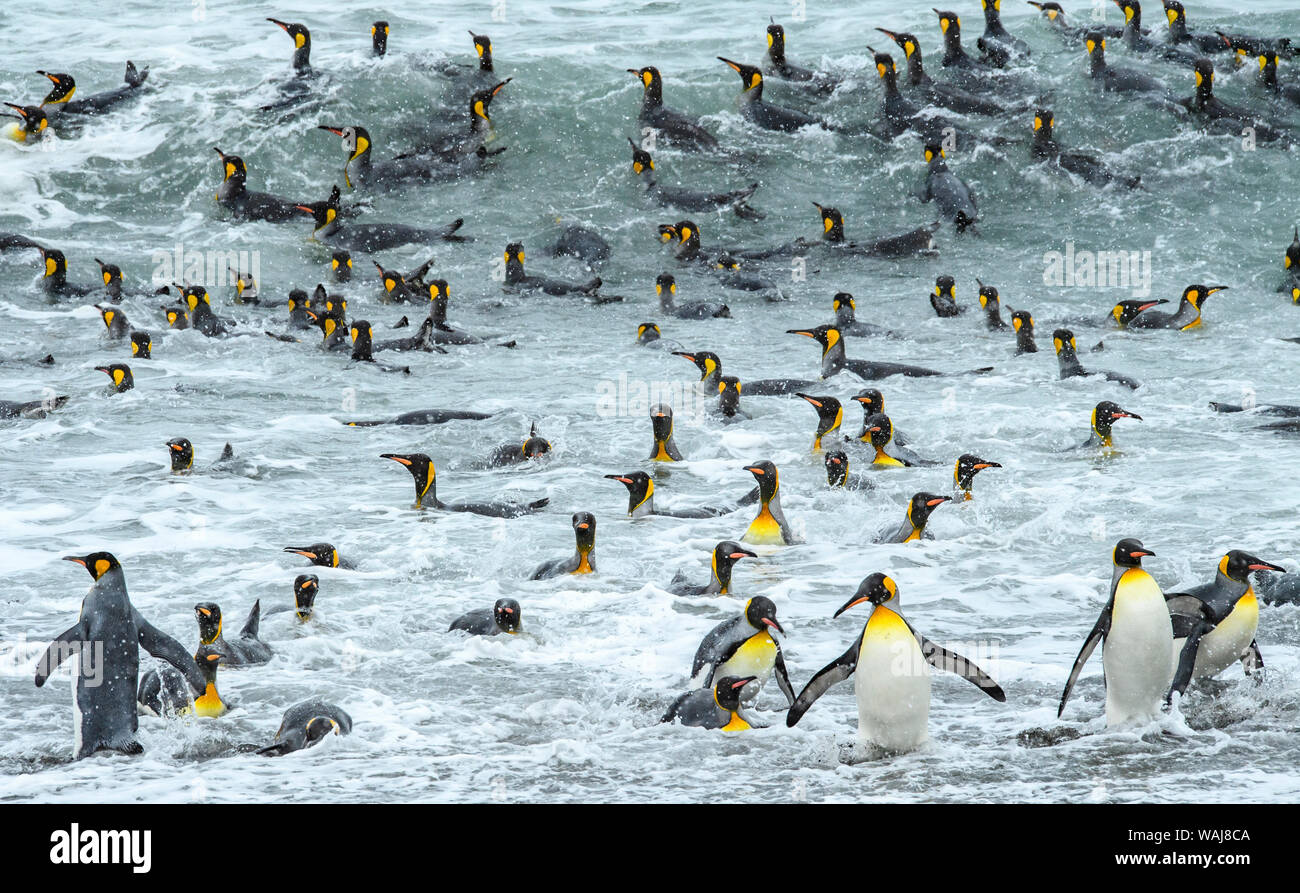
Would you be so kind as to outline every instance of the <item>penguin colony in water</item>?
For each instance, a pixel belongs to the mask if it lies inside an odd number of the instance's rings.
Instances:
[[[491,38],[471,32],[477,63],[432,66],[455,101],[400,122],[401,154],[386,147],[393,121],[321,122],[316,128],[342,141],[345,159],[340,179],[350,194],[379,200],[351,206],[338,185],[314,201],[254,191],[244,158],[215,147],[222,177],[214,198],[230,218],[307,226],[329,250],[333,284],[373,280],[376,306],[430,302],[428,315],[412,336],[377,341],[372,323],[348,315],[348,298],[322,285],[270,301],[247,271],[235,271],[234,303],[263,314],[256,330],[219,315],[203,282],[132,284],[120,265],[95,258],[100,281],[90,286],[69,278],[69,260],[60,249],[17,233],[0,233],[0,252],[37,252],[43,266],[40,286],[50,301],[94,302],[110,339],[129,346],[132,363],[152,360],[154,335],[125,317],[123,298],[146,298],[158,306],[153,326],[196,329],[211,338],[256,337],[297,343],[318,329],[322,348],[406,376],[412,367],[378,362],[374,354],[442,353],[462,345],[527,349],[527,344],[458,330],[446,321],[450,287],[429,262],[409,271],[384,268],[376,254],[401,246],[446,244],[474,252],[473,222],[462,218],[426,226],[380,222],[383,193],[483,175],[511,158],[492,130],[493,103],[508,95],[512,78],[498,76]],[[787,58],[785,29],[772,21],[761,66],[717,57],[739,80],[740,112],[752,128],[789,133],[811,127],[917,154],[926,170],[915,195],[937,216],[904,231],[852,235],[838,209],[816,203],[821,237],[750,249],[710,247],[698,224],[686,216],[643,235],[670,249],[675,268],[705,270],[722,292],[784,300],[777,270],[795,257],[817,256],[829,267],[868,258],[901,267],[940,253],[935,234],[949,224],[953,238],[977,238],[981,200],[948,163],[973,146],[1029,142],[1028,160],[1067,178],[1078,189],[1140,190],[1141,176],[1061,145],[1034,67],[1048,64],[1002,25],[1000,0],[981,0],[985,28],[968,53],[957,12],[934,10],[941,49],[926,68],[917,35],[876,28],[903,56],[868,47],[883,93],[871,124],[854,128],[816,113],[818,102],[853,85],[848,74],[797,66]],[[901,612],[901,586],[887,574],[873,571],[834,615],[865,605],[865,624],[848,649],[796,687],[780,645],[785,632],[772,599],[754,594],[701,641],[691,669],[691,688],[670,701],[662,720],[734,733],[765,724],[754,713],[761,690],[774,677],[791,727],[833,686],[854,676],[860,739],[887,752],[907,752],[926,741],[932,668],[957,674],[999,703],[1008,699],[999,682],[967,658],[926,638]],[[1084,641],[1059,701],[1060,716],[1092,652],[1101,645],[1107,726],[1151,722],[1190,685],[1239,663],[1252,675],[1265,665],[1256,638],[1261,601],[1296,601],[1300,584],[1280,566],[1237,548],[1220,557],[1212,582],[1166,594],[1142,565],[1154,552],[1126,537],[1110,552],[1114,571],[1105,605]],[[1164,0],[1167,28],[1145,28],[1137,0],[1115,0],[1125,20],[1121,27],[1070,16],[1055,2],[1030,2],[1071,53],[1086,53],[1088,78],[1137,113],[1171,115],[1188,127],[1288,150],[1298,135],[1284,120],[1300,103],[1300,82],[1283,65],[1296,54],[1287,38],[1191,31],[1183,4]],[[53,640],[36,665],[37,687],[68,658],[79,655],[75,757],[106,750],[138,754],[138,714],[219,717],[229,706],[217,690],[217,670],[267,663],[272,648],[260,639],[260,600],[235,637],[224,634],[219,604],[196,604],[199,644],[192,652],[148,622],[129,602],[124,568],[113,554],[101,551],[66,558],[88,569],[94,581],[76,623]],[[828,487],[871,491],[877,475],[949,464],[914,451],[886,414],[882,390],[860,384],[901,376],[984,375],[988,367],[953,372],[849,357],[846,338],[902,338],[884,326],[857,320],[852,294],[837,292],[832,323],[786,330],[817,342],[822,361],[816,378],[743,380],[723,373],[721,358],[708,351],[672,350],[698,368],[718,425],[748,418],[741,398],[802,398],[817,414],[811,449],[824,458]],[[759,181],[697,190],[663,181],[655,160],[659,147],[711,155],[742,173],[756,160],[749,151],[724,145],[694,116],[671,107],[671,85],[655,65],[627,68],[643,87],[630,165],[650,202],[681,215],[726,211],[745,221],[763,219]],[[736,563],[800,542],[781,508],[779,469],[765,458],[745,466],[756,486],[734,504],[677,509],[656,500],[656,477],[643,469],[604,475],[628,490],[627,517],[718,518],[720,531],[736,528],[731,513],[753,513],[742,536],[717,543],[706,583],[678,575],[665,588],[678,595],[732,598]],[[1098,317],[1061,321],[1051,335],[1061,378],[1092,376],[1136,390],[1141,383],[1126,375],[1082,366],[1073,327],[1184,331],[1201,326],[1204,303],[1226,285],[1192,283],[1169,310],[1166,300],[1123,301]],[[8,138],[31,145],[52,132],[74,134],[90,115],[129,114],[132,98],[158,86],[129,61],[123,86],[82,97],[72,74],[40,71],[52,88],[41,102],[10,103]],[[950,493],[917,492],[874,542],[905,543],[928,537],[927,520],[941,505],[972,500],[975,475],[1002,465],[966,452],[955,461]],[[466,512],[507,519],[543,511],[550,501],[443,502],[430,455],[383,453],[411,473],[417,510]],[[504,289],[520,295],[576,297],[596,305],[623,301],[597,276],[575,282],[526,270],[524,245],[511,241],[504,248]],[[281,755],[353,729],[343,708],[315,697],[290,708],[264,754]],[[269,19],[293,41],[292,72],[264,113],[291,116],[318,90],[307,25]],[[1020,355],[1038,352],[1032,313],[1020,308],[1004,322],[998,288],[978,281],[978,306],[968,308],[992,332],[1006,332]],[[539,565],[530,580],[596,573],[596,516],[582,510],[572,514],[575,552]],[[646,265],[663,320],[729,318],[733,309],[721,300],[677,302],[677,277]],[[449,630],[476,636],[518,635],[525,629],[519,600],[506,598],[452,620]],[[659,404],[650,411],[649,468],[686,459],[673,437],[673,407]],[[552,445],[534,426],[525,439],[504,443],[483,460],[490,469],[546,460]],[[1112,452],[1115,422],[1142,418],[1105,399],[1094,407],[1083,451]],[[613,251],[600,232],[568,227],[549,254],[573,254],[593,269]],[[348,426],[429,425],[493,417],[473,410],[432,407]],[[1214,95],[1215,74],[1259,64],[1250,106],[1231,105]],[[863,419],[857,436],[847,434],[841,400],[822,392],[828,379],[856,382]],[[0,401],[0,417],[17,422],[61,411],[71,397]],[[940,275],[928,300],[940,319],[964,315],[953,276]],[[299,574],[287,612],[310,623],[320,582],[315,574]],[[320,568],[356,568],[331,543],[285,547]],[[1221,413],[1255,409],[1283,431],[1300,424],[1300,407],[1218,405]],[[195,474],[195,445],[181,436],[166,442],[172,474]],[[1299,232],[1285,252],[1282,291],[1300,304]],[[651,320],[638,325],[634,344],[650,349],[682,347]],[[130,365],[98,365],[118,394],[137,386]],[[242,462],[229,443],[205,472],[239,474]],[[371,27],[372,55],[387,56],[392,28],[382,20]],[[763,96],[769,79],[802,108]],[[139,647],[164,661],[140,676]]]

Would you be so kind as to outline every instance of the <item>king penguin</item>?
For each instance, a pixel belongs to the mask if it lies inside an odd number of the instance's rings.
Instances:
[[[775,604],[766,596],[755,596],[747,601],[741,614],[714,627],[701,642],[694,657],[691,673],[693,685],[703,688],[712,687],[717,679],[729,676],[754,678],[758,684],[741,692],[745,702],[753,702],[768,679],[775,673],[778,686],[789,704],[793,703],[794,695],[780,646],[770,633],[774,630],[784,635],[785,631],[777,619]]]

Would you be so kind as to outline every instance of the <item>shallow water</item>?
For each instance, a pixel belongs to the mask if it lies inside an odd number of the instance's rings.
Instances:
[[[549,6],[514,0],[501,21],[454,3],[385,10],[132,4],[112,15],[76,2],[63,20],[24,6],[0,13],[8,33],[25,35],[0,62],[0,95],[32,103],[45,93],[37,68],[74,72],[84,94],[117,85],[125,58],[150,66],[149,89],[127,107],[38,148],[0,142],[0,227],[64,249],[73,282],[93,282],[96,256],[116,262],[141,286],[174,250],[258,251],[262,292],[274,299],[327,278],[329,253],[308,240],[311,224],[232,223],[211,200],[221,176],[212,145],[245,157],[251,188],[316,199],[340,178],[344,152],[317,124],[369,126],[381,158],[401,147],[385,136],[445,87],[422,63],[473,58],[466,29],[489,33],[507,86],[492,107],[502,155],[482,178],[375,195],[370,219],[434,225],[462,216],[472,244],[435,246],[436,271],[452,283],[451,320],[463,329],[517,338],[516,351],[484,346],[400,357],[412,376],[388,375],[301,344],[163,331],[156,298],[129,298],[121,309],[154,334],[154,360],[133,362],[137,388],[110,397],[96,365],[129,360],[129,344],[109,342],[90,302],[45,303],[34,252],[0,254],[0,356],[57,356],[55,367],[0,365],[3,399],[74,398],[46,420],[0,422],[0,561],[6,584],[0,603],[0,798],[8,800],[1007,801],[1299,800],[1300,608],[1263,608],[1259,636],[1270,675],[1257,687],[1234,668],[1155,728],[1104,733],[1100,655],[1094,655],[1064,717],[1087,735],[1050,748],[1021,747],[1019,733],[1058,726],[1054,710],[1071,663],[1104,601],[1113,541],[1136,535],[1158,556],[1146,564],[1167,591],[1207,580],[1225,549],[1241,548],[1294,569],[1295,441],[1254,430],[1251,417],[1212,414],[1208,400],[1290,401],[1300,328],[1277,284],[1296,214],[1287,199],[1299,173],[1295,153],[1196,134],[1165,113],[1091,93],[1083,53],[1009,5],[1004,21],[1034,49],[1032,76],[1051,91],[1058,139],[1142,177],[1143,191],[1098,190],[1025,166],[1026,144],[955,155],[949,163],[980,196],[979,237],[939,231],[940,257],[899,262],[813,257],[801,282],[779,263],[762,267],[789,291],[787,304],[720,290],[709,276],[677,269],[655,239],[655,225],[694,215],[708,246],[758,246],[820,235],[813,200],[842,209],[850,239],[925,224],[935,212],[909,196],[923,168],[915,141],[754,132],[734,109],[739,79],[713,57],[760,60],[764,24],[747,3],[593,2]],[[898,581],[904,614],[920,632],[975,657],[1008,691],[1002,706],[953,676],[934,676],[929,745],[904,757],[849,757],[857,721],[852,684],[832,689],[792,731],[774,711],[771,727],[735,737],[655,723],[680,690],[701,637],[758,593],[776,601],[795,687],[848,647],[867,614],[831,615],[873,570]],[[219,686],[238,708],[217,721],[140,720],[146,755],[72,761],[68,681],[33,688],[31,668],[47,641],[74,621],[88,579],[58,556],[107,549],[122,559],[134,605],[187,646],[195,641],[192,604],[218,601],[235,631],[252,604],[286,606],[303,561],[282,547],[331,540],[360,570],[324,570],[313,624],[272,614],[261,627],[277,656],[264,667],[220,673]],[[946,464],[882,474],[873,494],[830,493],[810,445],[816,415],[802,400],[744,397],[753,420],[727,427],[697,413],[689,362],[633,344],[637,323],[652,319],[686,349],[716,351],[741,378],[817,376],[817,347],[785,330],[830,321],[832,293],[853,292],[861,319],[907,332],[906,341],[848,338],[848,354],[956,370],[992,364],[990,376],[883,381],[887,409],[916,450]],[[714,543],[743,534],[753,510],[704,521],[625,519],[625,489],[601,475],[649,467],[646,402],[601,400],[625,376],[629,386],[677,386],[676,440],[689,462],[657,472],[661,505],[735,501],[753,485],[743,465],[767,457],[780,466],[784,511],[805,542],[738,564],[732,600],[677,599],[662,588],[680,569],[703,581]],[[1045,285],[1045,251],[1084,250],[1150,251],[1153,296],[1173,300],[1193,281],[1231,285],[1208,302],[1204,327],[1181,334],[1077,327],[1083,363],[1142,378],[1138,392],[1095,380],[1057,381],[1051,320],[1105,314],[1129,289]],[[628,164],[641,88],[626,67],[660,66],[668,104],[700,115],[721,140],[760,158],[749,170],[662,149],[655,156],[663,181],[735,187],[758,179],[759,223],[648,206]],[[862,45],[887,46],[875,26],[916,31],[937,74],[939,34],[928,5],[808,4],[806,22],[785,21],[791,61],[835,67],[857,80],[816,109],[851,127],[874,116],[881,93]],[[524,241],[530,269],[575,279],[589,275],[578,263],[544,256],[561,219],[598,227],[615,248],[598,273],[627,302],[595,308],[576,298],[504,295],[492,275],[506,241]],[[954,457],[968,451],[1003,464],[976,479],[977,501],[936,511],[932,543],[870,546],[916,490],[948,491]],[[1012,335],[987,333],[978,315],[936,320],[925,297],[939,273],[957,277],[959,302],[974,305],[976,276],[1038,320],[1038,355],[1014,358]],[[380,452],[433,455],[445,500],[551,497],[546,512],[513,520],[411,511],[411,479]],[[319,694],[352,713],[354,734],[276,761],[236,752],[240,744],[269,742],[286,706]],[[322,100],[284,121],[260,112],[287,73],[290,43],[265,15],[309,24]],[[572,551],[571,513],[581,509],[598,516],[598,575],[572,581],[526,582],[536,564]],[[1289,2],[1196,7],[1192,25],[1280,35],[1300,30]],[[458,614],[508,595],[522,602],[526,635],[474,641],[444,630]],[[1120,453],[1109,460],[1055,452],[1086,438],[1090,408],[1105,398],[1145,418],[1115,426]],[[700,322],[660,318],[652,281],[664,269],[679,273],[679,300],[725,299],[735,318]],[[381,305],[368,258],[357,254],[357,281],[340,289],[381,338],[403,313],[417,322],[424,308]],[[256,475],[168,475],[165,440],[188,436],[203,467],[230,441]],[[421,428],[347,428],[339,422],[437,406],[498,412],[491,420]],[[496,445],[524,435],[533,419],[556,450],[535,467],[486,472],[473,466]],[[228,304],[232,288],[209,286],[218,311],[250,331],[285,330],[284,312]],[[1193,91],[1189,73],[1133,58],[1112,41],[1112,65],[1147,65],[1181,96]],[[1215,84],[1225,100],[1262,107],[1250,67]],[[369,59],[369,22],[391,21],[390,57]],[[409,270],[430,254],[410,247],[377,255],[386,266]],[[815,391],[847,400],[862,385],[846,373]],[[964,4],[967,47],[982,29],[974,4]],[[1027,144],[1028,121],[1011,121],[999,131]],[[769,100],[800,102],[783,84],[768,81]]]

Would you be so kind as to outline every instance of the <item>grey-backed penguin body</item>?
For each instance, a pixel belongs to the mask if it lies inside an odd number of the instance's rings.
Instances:
[[[860,634],[847,651],[814,675],[792,704],[786,719],[787,726],[794,727],[816,700],[837,683],[854,676],[859,718],[859,738],[890,752],[906,752],[921,746],[928,737],[928,716],[931,693],[930,666],[956,673],[998,702],[1006,702],[1005,693],[991,677],[963,656],[945,649],[921,635],[900,614],[897,584],[885,574],[874,573],[862,581],[852,598],[834,613],[834,618],[861,603],[871,603],[871,613]]]
[[[638,69],[626,69],[630,73],[636,75],[643,84],[643,100],[638,116],[638,123],[645,129],[653,130],[665,144],[689,151],[717,151],[721,149],[719,141],[696,120],[663,104],[662,79],[658,69],[652,66]]]
[[[131,60],[127,60],[125,69],[124,84],[112,90],[104,91],[77,99],[72,98],[78,88],[73,76],[63,73],[53,73],[37,70],[37,74],[43,75],[51,81],[52,89],[42,101],[41,106],[48,114],[55,116],[64,114],[77,115],[97,115],[109,110],[131,96],[138,95],[136,91],[145,83],[149,72],[148,66],[138,70]]]
[[[524,293],[538,291],[555,296],[573,294],[580,294],[593,297],[603,283],[599,275],[584,282],[574,282],[541,275],[527,274],[524,269],[525,252],[522,243],[511,243],[506,246],[504,254],[505,270],[505,285],[510,289]]]
[[[84,599],[78,622],[53,640],[36,665],[35,684],[40,688],[56,668],[76,651],[81,658],[74,691],[74,708],[77,713],[75,732],[74,757],[79,759],[105,749],[136,755],[144,750],[136,739],[139,651],[141,647],[180,670],[196,695],[205,692],[205,678],[191,655],[177,641],[151,625],[130,602],[122,569],[116,558],[106,551],[64,558],[84,566],[96,581]]]
[[[354,427],[371,427],[385,425],[422,425],[443,424],[451,421],[466,420],[483,420],[491,418],[493,414],[473,411],[442,409],[427,409],[403,413],[387,419],[367,421],[350,421],[343,424]]]
[[[1098,31],[1089,31],[1084,35],[1084,41],[1089,57],[1089,76],[1105,91],[1128,95],[1157,97],[1163,99],[1168,99],[1168,91],[1164,84],[1157,79],[1133,68],[1112,66],[1107,63],[1106,56],[1105,35]]]
[[[16,418],[33,419],[42,419],[46,417],[49,411],[60,408],[68,401],[69,396],[59,396],[24,402],[18,401],[0,400],[0,419],[12,419]]]
[[[1013,109],[999,102],[949,83],[936,81],[924,70],[923,58],[919,42],[915,35],[907,32],[894,32],[879,28],[875,28],[892,40],[904,51],[907,64],[907,85],[919,94],[928,104],[942,107],[964,114],[975,114],[999,116],[1009,114]]]
[[[353,725],[351,717],[339,707],[319,699],[311,699],[291,706],[284,714],[273,743],[259,749],[257,753],[268,756],[276,756],[311,747],[329,734],[344,735],[350,733]]]
[[[406,467],[413,477],[416,494],[416,500],[413,507],[418,509],[431,508],[448,511],[463,512],[505,518],[512,518],[539,511],[549,503],[549,496],[523,503],[513,502],[477,502],[445,503],[438,499],[436,487],[436,470],[432,461],[426,453],[409,454],[382,454],[381,458],[391,459]]]
[[[1174,676],[1173,627],[1164,595],[1155,580],[1141,566],[1142,557],[1153,556],[1137,539],[1128,538],[1119,541],[1112,552],[1114,567],[1108,600],[1077,656],[1066,683],[1058,709],[1060,717],[1087,660],[1098,644],[1102,643],[1107,726],[1147,721],[1156,717]]]
[[[576,542],[575,553],[570,557],[545,562],[533,571],[529,580],[543,580],[564,575],[580,575],[594,573],[596,569],[594,555],[596,520],[593,514],[586,512],[578,512],[573,515],[572,522]]]
[[[1241,662],[1247,674],[1261,669],[1264,662],[1255,638],[1259,619],[1259,604],[1251,582],[1251,574],[1258,571],[1285,572],[1284,568],[1261,560],[1241,550],[1231,550],[1219,560],[1214,581],[1180,592],[1166,593],[1165,597],[1173,626],[1173,643],[1176,668],[1170,691],[1182,694],[1192,680],[1216,676],[1235,662]]]
[[[476,609],[461,615],[449,626],[448,631],[463,631],[474,636],[494,636],[502,634],[517,635],[521,629],[522,621],[520,605],[515,599],[503,598],[497,600],[492,608]]]
[[[215,603],[197,603],[194,609],[199,628],[199,644],[211,646],[223,655],[223,663],[227,666],[248,666],[264,663],[272,659],[271,647],[258,638],[261,615],[259,598],[251,608],[244,625],[233,640],[228,640],[223,636],[221,608]]]
[[[777,77],[798,88],[810,91],[818,95],[826,95],[832,93],[842,82],[842,78],[822,71],[816,71],[792,64],[786,57],[786,40],[783,26],[772,21],[766,29],[768,47],[763,66],[763,74]]]
[[[1041,108],[1036,111],[1033,123],[1034,135],[1030,150],[1031,158],[1036,161],[1052,163],[1056,168],[1077,176],[1094,185],[1105,186],[1113,182],[1133,190],[1140,186],[1140,177],[1130,177],[1112,172],[1101,160],[1088,154],[1063,151],[1053,136],[1054,116],[1052,111]]]
[[[904,520],[900,525],[886,527],[875,536],[873,543],[894,544],[916,541],[924,538],[932,540],[933,536],[926,529],[929,517],[936,508],[946,502],[952,501],[952,497],[923,492],[918,492],[910,499]]]
[[[654,503],[655,487],[653,479],[644,471],[634,471],[623,474],[605,474],[605,478],[617,481],[625,485],[629,491],[628,517],[635,519],[653,515],[679,518],[696,519],[716,517],[734,510],[734,507],[719,508],[713,507],[700,507],[689,509],[665,509],[657,508]]]
[[[763,99],[763,78],[761,70],[757,67],[732,61],[719,55],[718,59],[738,73],[742,81],[742,91],[739,102],[742,116],[760,128],[773,131],[792,132],[808,126],[816,126],[829,130],[834,129],[822,119],[802,111],[773,104]]]
[[[1171,313],[1148,309],[1139,313],[1127,323],[1127,329],[1167,329],[1186,330],[1198,327],[1202,324],[1201,316],[1202,304],[1211,295],[1227,289],[1227,286],[1195,284],[1185,288],[1178,309]]]
[[[677,595],[690,596],[713,595],[729,595],[733,569],[736,562],[746,557],[756,557],[756,554],[733,541],[724,541],[717,544],[712,553],[710,582],[703,584],[695,584],[688,582],[689,578],[684,572],[678,572],[667,587],[669,591]]]
[[[847,292],[838,292],[833,295],[832,306],[835,313],[834,326],[847,335],[871,337],[872,336],[904,339],[906,335],[877,325],[860,321],[856,317],[856,305],[853,295]]]
[[[236,155],[227,155],[215,146],[223,167],[223,181],[215,196],[217,202],[232,213],[236,218],[274,222],[286,222],[296,219],[299,214],[298,202],[263,192],[249,190],[246,184],[247,172],[244,160]]]
[[[927,163],[927,170],[915,193],[922,202],[935,202],[941,217],[952,222],[957,232],[961,233],[972,227],[979,219],[975,195],[968,185],[947,167],[944,151],[939,144],[927,144],[924,148],[924,157]]]
[[[661,724],[679,720],[682,725],[729,731],[744,731],[755,727],[755,723],[743,715],[741,693],[756,677],[727,676],[718,679],[715,685],[705,688],[698,688],[680,695],[674,700],[660,720]]]
[[[1091,371],[1085,369],[1078,359],[1075,335],[1068,329],[1056,329],[1053,333],[1053,342],[1058,361],[1060,379],[1064,380],[1073,377],[1102,375],[1106,380],[1115,382],[1132,389],[1140,388],[1140,382],[1132,378],[1110,371],[1103,370]]]
[[[755,596],[747,601],[740,615],[717,625],[703,639],[694,656],[691,672],[692,684],[701,688],[711,688],[720,677],[754,677],[757,684],[742,690],[742,699],[747,702],[755,700],[768,679],[775,675],[777,684],[789,705],[794,699],[794,692],[789,680],[784,657],[779,644],[770,634],[774,630],[784,635],[785,631],[776,618],[776,606],[766,596]]]
[[[632,170],[640,177],[646,188],[646,193],[657,205],[693,212],[717,210],[732,210],[739,218],[754,220],[763,219],[765,215],[750,206],[748,201],[760,184],[755,182],[744,188],[726,191],[707,191],[667,185],[656,180],[655,163],[649,152],[628,137],[633,155]]]
[[[463,218],[459,218],[442,227],[431,229],[393,223],[366,223],[342,225],[339,219],[339,189],[335,186],[328,200],[294,206],[299,213],[311,216],[315,223],[313,238],[333,248],[342,248],[350,251],[371,253],[408,244],[428,245],[440,241],[469,242],[468,238],[457,234],[463,224]]]

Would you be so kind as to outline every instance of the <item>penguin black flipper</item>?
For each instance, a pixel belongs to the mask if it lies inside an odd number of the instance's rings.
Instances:
[[[788,707],[793,707],[796,696],[790,681],[782,649],[778,645],[774,661],[774,673],[779,689],[786,698]]]
[[[80,621],[53,639],[38,662],[35,677],[35,687],[42,687],[50,675],[75,651],[79,651],[82,643],[86,641],[87,633],[84,621]]]
[[[795,699],[787,714],[786,723],[789,728],[795,726],[813,703],[834,685],[846,680],[854,674],[865,630],[864,626],[864,632],[860,633],[848,650],[815,674]]]
[[[255,602],[239,634],[240,638],[250,638],[257,639],[260,627],[260,598]]]
[[[1079,676],[1086,662],[1095,648],[1109,632],[1114,602],[1112,595],[1082,647],[1075,661],[1063,692],[1058,709],[1058,719],[1062,716],[1066,703]]]
[[[139,645],[155,657],[165,661],[173,666],[183,674],[196,694],[202,694],[206,688],[206,682],[193,657],[178,641],[157,629],[144,618],[136,608],[132,607],[133,618],[137,628]]]
[[[24,236],[14,233],[0,233],[0,251],[13,249],[28,248],[41,249],[40,244]]]
[[[540,499],[525,503],[462,503],[446,504],[442,506],[445,510],[477,514],[492,517],[513,518],[539,511],[549,503],[549,497],[544,497]]]
[[[1186,640],[1180,653],[1177,666],[1169,692],[1166,698],[1166,703],[1171,702],[1173,693],[1183,694],[1190,683],[1193,676],[1200,638],[1213,629],[1212,625],[1205,622],[1198,616],[1195,624],[1187,635]]]
[[[1005,703],[1006,699],[1005,691],[993,679],[967,658],[945,649],[921,635],[911,625],[907,624],[919,646],[923,657],[931,666],[960,676],[975,685],[996,701]]]

